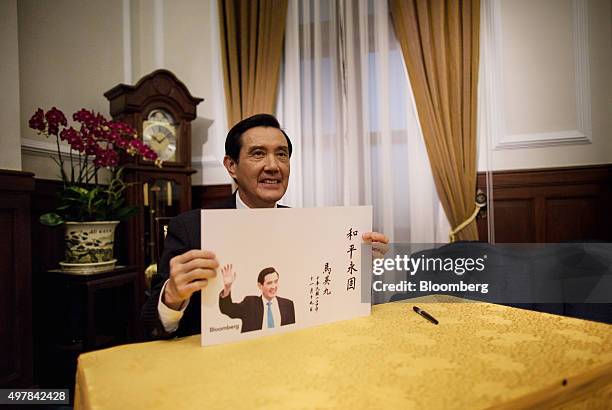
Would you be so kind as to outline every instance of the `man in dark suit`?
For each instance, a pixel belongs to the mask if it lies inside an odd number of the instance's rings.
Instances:
[[[271,267],[263,269],[259,274],[257,279],[258,287],[261,292],[261,296],[247,296],[239,303],[233,303],[231,296],[231,288],[236,276],[231,265],[225,265],[221,270],[224,282],[224,287],[219,296],[219,307],[222,313],[232,318],[242,320],[241,333],[268,328],[273,328],[295,323],[295,311],[293,301],[277,296],[278,289],[279,275],[275,268]]]
[[[208,279],[215,277],[219,264],[213,251],[201,249],[200,224],[200,210],[192,210],[175,217],[170,223],[161,258],[158,265],[158,272],[163,280],[152,289],[151,295],[143,307],[142,314],[145,337],[154,339],[195,334],[200,332],[201,321],[200,314],[201,310],[200,291],[206,287]],[[232,196],[209,207],[233,209],[248,208],[283,208],[276,203],[283,197],[288,185],[292,147],[290,139],[273,116],[268,114],[259,114],[243,120],[233,126],[226,137],[224,165],[239,188]],[[389,241],[384,234],[373,232],[363,234],[363,241],[372,242],[374,250],[377,244],[385,244]]]

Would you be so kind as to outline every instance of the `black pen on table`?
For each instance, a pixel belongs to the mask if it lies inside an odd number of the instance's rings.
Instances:
[[[416,306],[413,306],[413,310],[418,314],[425,318],[429,321],[436,325],[439,323],[437,319],[436,319],[428,313]]]

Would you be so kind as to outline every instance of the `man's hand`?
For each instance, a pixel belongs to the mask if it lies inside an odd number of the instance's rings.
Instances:
[[[221,273],[223,277],[224,287],[223,293],[222,297],[226,297],[230,294],[232,285],[236,278],[236,274],[233,270],[233,265],[227,264],[221,268]]]
[[[372,243],[372,255],[374,259],[383,258],[389,248],[388,246],[389,240],[384,234],[376,232],[370,232],[362,234],[362,239],[367,243]]]
[[[171,259],[169,280],[165,288],[163,298],[163,303],[172,309],[179,310],[185,301],[189,299],[193,293],[202,289],[207,285],[208,279],[216,276],[216,270],[218,263],[213,252],[202,250],[191,250]]]

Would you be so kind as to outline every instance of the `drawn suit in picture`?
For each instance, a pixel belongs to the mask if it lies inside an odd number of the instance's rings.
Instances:
[[[241,319],[242,323],[241,332],[243,333],[251,331],[277,327],[295,323],[295,313],[293,301],[288,299],[277,296],[279,280],[279,274],[274,267],[265,268],[258,274],[257,284],[262,296],[247,296],[239,303],[233,303],[231,296],[231,288],[236,276],[231,264],[221,268],[224,283],[224,287],[219,296],[219,308],[222,313],[234,319]]]

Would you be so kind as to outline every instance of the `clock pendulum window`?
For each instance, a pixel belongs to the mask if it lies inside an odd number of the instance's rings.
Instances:
[[[146,289],[150,290],[151,286],[151,282],[157,272],[157,263],[160,259],[163,246],[169,223],[172,215],[178,215],[178,205],[180,198],[180,190],[175,181],[161,179],[153,180],[143,183],[144,227],[145,250],[144,257],[146,267],[145,272]]]

